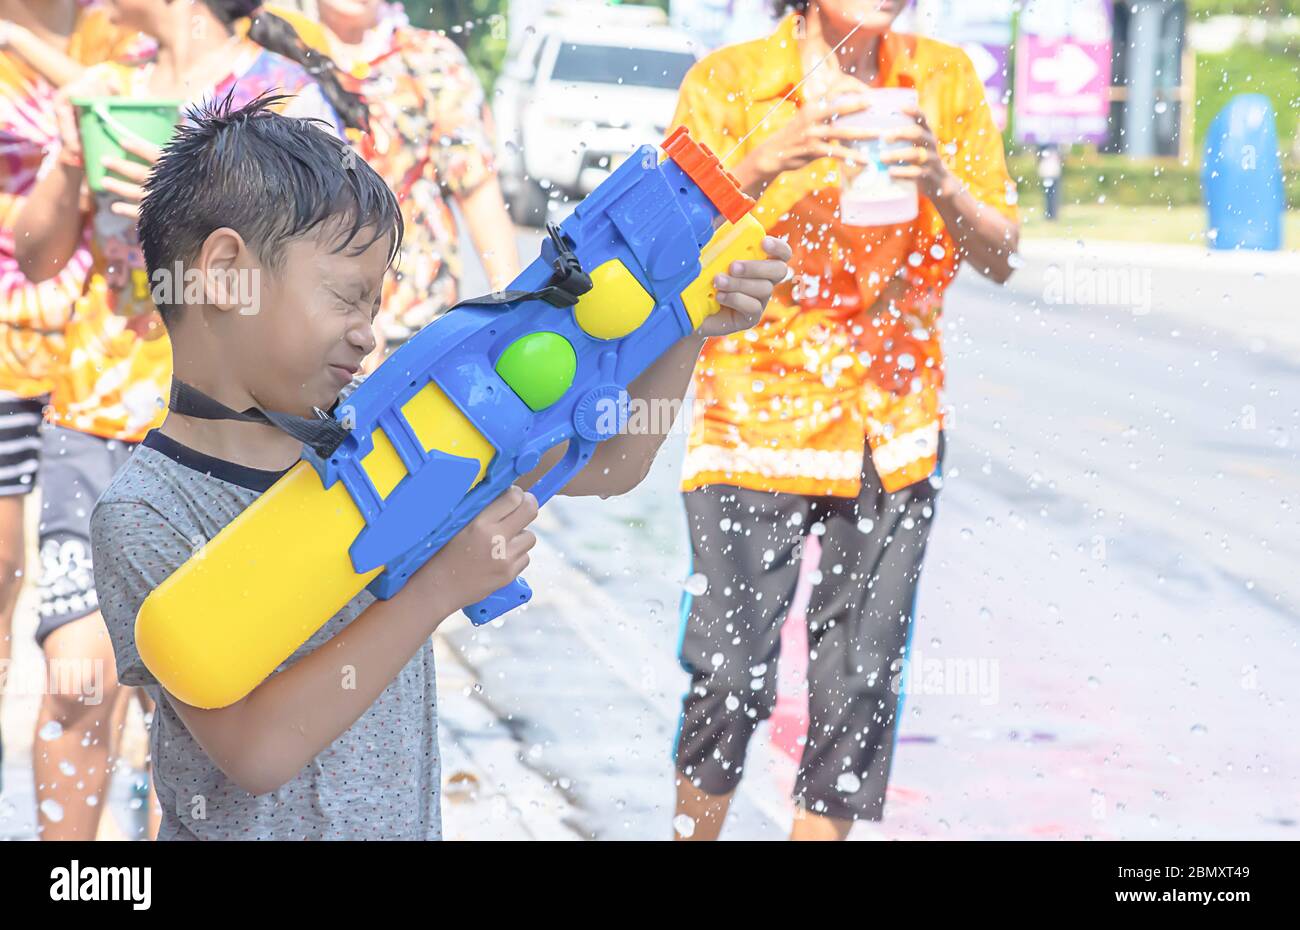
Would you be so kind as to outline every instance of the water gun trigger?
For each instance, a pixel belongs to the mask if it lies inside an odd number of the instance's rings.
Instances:
[[[572,476],[590,461],[591,453],[596,443],[587,441],[575,435],[570,440],[564,456],[534,484],[530,491],[536,499],[539,507],[544,504],[570,480]]]
[[[418,545],[429,533],[429,527],[444,520],[463,499],[478,478],[481,466],[478,460],[431,450],[425,463],[416,471],[403,478],[385,500],[379,514],[368,522],[348,549],[355,571],[362,575],[379,568]]]

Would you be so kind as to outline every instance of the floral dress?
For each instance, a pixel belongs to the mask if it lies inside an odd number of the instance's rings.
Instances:
[[[459,233],[447,198],[466,195],[494,175],[491,125],[483,90],[463,53],[452,41],[437,33],[411,27],[399,4],[385,7],[379,24],[369,31],[349,69],[370,107],[370,133],[362,142],[363,157],[383,176],[400,201],[405,225],[404,243],[385,290],[379,322],[390,344],[406,339],[457,301],[461,265],[457,247]],[[346,56],[337,49],[330,52],[346,67]]]

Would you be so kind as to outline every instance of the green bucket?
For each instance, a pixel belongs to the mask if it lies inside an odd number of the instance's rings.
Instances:
[[[182,101],[161,99],[131,99],[108,97],[79,97],[71,101],[79,110],[79,123],[87,181],[92,191],[101,192],[107,171],[101,160],[112,156],[143,164],[141,159],[126,152],[121,143],[122,138],[135,137],[162,147],[169,140],[179,117]]]

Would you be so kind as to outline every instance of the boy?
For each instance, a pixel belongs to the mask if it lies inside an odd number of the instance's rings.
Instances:
[[[141,662],[133,640],[134,619],[146,595],[298,460],[300,443],[270,426],[233,420],[208,420],[170,413],[161,428],[150,433],[101,498],[92,517],[95,576],[122,683],[144,686],[158,704],[151,735],[156,787],[165,815],[158,839],[231,838],[438,838],[440,827],[435,691],[430,635],[444,619],[509,582],[524,569],[535,538],[527,529],[538,509],[527,488],[564,453],[561,446],[491,505],[414,575],[398,596],[380,603],[363,591],[245,699],[221,710],[198,710],[166,694]],[[141,241],[151,278],[180,264],[206,282],[252,281],[254,286],[205,287],[197,304],[160,306],[172,343],[176,377],[235,411],[255,407],[303,415],[332,405],[374,347],[372,325],[387,268],[401,243],[402,225],[397,201],[377,174],[339,141],[307,122],[275,115],[261,98],[237,110],[227,102],[202,107],[168,145],[149,182],[140,217]],[[723,310],[669,352],[629,388],[640,402],[682,397],[704,339],[753,325],[786,269],[787,245],[770,239],[764,245],[773,260],[737,263],[717,282]],[[565,490],[569,495],[611,495],[628,491],[644,477],[663,435],[621,435],[606,442]]]

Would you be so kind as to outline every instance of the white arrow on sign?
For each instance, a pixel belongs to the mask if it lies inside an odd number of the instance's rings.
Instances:
[[[1096,62],[1090,55],[1077,45],[1067,43],[1062,45],[1055,56],[1050,58],[1036,58],[1031,65],[1032,78],[1037,82],[1054,84],[1056,94],[1064,96],[1072,96],[1078,93],[1096,77],[1099,70]]]

